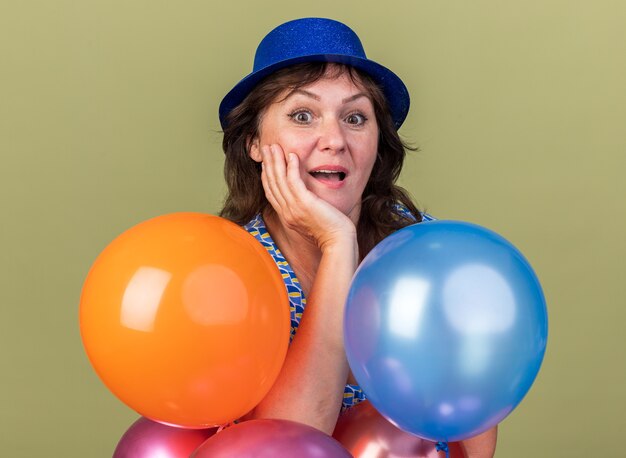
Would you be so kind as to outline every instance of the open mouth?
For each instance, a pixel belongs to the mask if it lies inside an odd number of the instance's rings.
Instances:
[[[309,172],[310,175],[317,179],[321,181],[340,182],[344,180],[346,176],[345,172],[338,171],[324,170],[317,170],[315,171]]]

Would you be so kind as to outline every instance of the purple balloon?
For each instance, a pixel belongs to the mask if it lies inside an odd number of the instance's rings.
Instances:
[[[122,437],[115,450],[113,458],[188,458],[191,453],[208,438],[214,434],[217,428],[205,429],[185,429],[161,424],[142,417],[137,420],[126,432]]]
[[[292,458],[352,458],[349,452],[333,438],[310,426],[286,420],[260,419],[241,422],[226,429],[205,441],[192,456],[192,458]]]

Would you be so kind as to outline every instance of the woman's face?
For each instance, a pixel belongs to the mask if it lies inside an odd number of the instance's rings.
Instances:
[[[379,131],[372,103],[363,88],[354,84],[348,74],[344,73],[337,77],[325,77],[288,95],[282,94],[277,101],[267,108],[261,119],[259,137],[253,141],[250,151],[251,158],[261,162],[260,146],[278,144],[286,154],[293,152],[300,158],[300,176],[309,190],[356,221],[359,214],[362,194],[370,176],[377,154]]]

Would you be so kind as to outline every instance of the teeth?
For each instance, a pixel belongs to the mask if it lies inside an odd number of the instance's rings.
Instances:
[[[327,178],[333,177],[338,178],[339,181],[343,181],[346,177],[346,173],[345,172],[322,169],[319,169],[321,170],[316,170],[309,172],[312,176],[318,176],[323,174],[328,176]]]

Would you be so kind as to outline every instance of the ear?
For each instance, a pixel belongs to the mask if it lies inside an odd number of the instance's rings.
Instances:
[[[248,151],[250,158],[257,162],[262,162],[262,158],[260,148],[258,137],[256,137],[252,139],[248,139],[247,145],[248,147]]]

